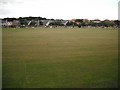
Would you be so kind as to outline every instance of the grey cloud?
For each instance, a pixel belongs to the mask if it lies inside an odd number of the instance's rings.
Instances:
[[[12,1],[12,0],[0,0],[0,15],[2,15],[3,16],[8,14],[10,13],[9,10],[8,11],[6,7],[7,7],[7,4],[10,2],[11,4],[12,2],[9,1]],[[15,1],[13,0],[13,1]]]
[[[8,10],[4,9],[1,9],[0,7],[0,15],[6,15],[10,13]]]
[[[7,2],[2,0],[1,2],[0,0],[0,4],[7,4]]]
[[[12,4],[19,3],[23,3],[25,1],[23,0],[0,0],[0,4],[4,4],[2,5],[8,4]]]
[[[13,3],[15,1],[13,0],[0,0],[0,4],[4,4]]]

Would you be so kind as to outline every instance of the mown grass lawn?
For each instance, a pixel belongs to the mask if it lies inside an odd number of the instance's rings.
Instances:
[[[19,29],[3,29],[3,47],[2,45],[3,51],[3,84],[3,88],[96,88],[94,87],[101,88],[112,88],[117,87],[118,77],[118,33],[117,29],[111,29],[93,28],[89,29],[85,28],[76,28],[72,29],[64,28],[29,28],[25,29],[25,28],[21,29],[17,28]]]

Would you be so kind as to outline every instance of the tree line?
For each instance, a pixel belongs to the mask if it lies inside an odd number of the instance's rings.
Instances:
[[[39,17],[35,17],[29,16],[31,17],[26,17],[12,18],[5,18],[1,20],[5,21],[7,21],[5,20],[13,22],[14,21],[19,21],[19,23],[18,24],[22,26],[22,25],[26,25],[24,26],[28,25],[28,22],[31,21],[30,26],[36,26],[38,22],[39,19],[39,25],[43,25],[44,22],[42,22],[46,20],[50,21],[48,20],[54,21],[50,23],[50,25],[57,26],[74,26],[72,27],[77,26],[80,28],[81,27],[91,26],[94,27],[120,27],[120,21],[118,20],[102,20],[104,21],[99,20],[95,20],[81,19],[68,20],[58,19],[50,19]],[[68,21],[65,25],[63,22],[63,21]]]

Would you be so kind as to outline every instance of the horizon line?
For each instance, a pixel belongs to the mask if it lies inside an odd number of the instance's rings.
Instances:
[[[79,19],[85,19],[92,20],[96,20],[97,19],[102,21],[107,20],[120,20],[118,19],[106,19],[108,18],[104,19],[94,18],[95,19],[82,18],[76,18],[66,19],[60,18],[58,19],[61,20],[59,19],[66,20]],[[1,18],[0,16],[0,19],[11,18],[17,18],[15,19],[22,17],[22,18],[27,17],[39,17],[49,19],[55,19],[55,20],[59,18],[56,18],[49,18],[38,16],[20,16],[18,17],[5,17]]]

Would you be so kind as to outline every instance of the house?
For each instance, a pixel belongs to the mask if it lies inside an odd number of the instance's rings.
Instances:
[[[52,24],[53,20],[41,20],[43,24],[44,27],[48,27],[50,24],[51,22]]]
[[[2,27],[11,27],[12,25],[12,21],[2,20]]]
[[[100,23],[102,21],[98,19],[94,19],[94,20],[91,21],[95,23]]]
[[[8,19],[4,20],[3,18],[2,23],[2,27],[18,27],[20,24],[19,20],[6,20]]]
[[[66,26],[69,21],[68,20],[64,20],[60,22],[65,26]]]

